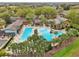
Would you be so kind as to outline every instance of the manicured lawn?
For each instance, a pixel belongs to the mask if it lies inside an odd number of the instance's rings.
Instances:
[[[78,40],[75,40],[72,44],[65,48],[53,55],[55,57],[68,57],[75,56],[79,56],[79,38],[76,39]]]

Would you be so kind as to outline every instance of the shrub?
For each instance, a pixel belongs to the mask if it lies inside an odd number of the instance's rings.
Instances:
[[[68,34],[64,34],[60,36],[61,40],[65,40],[69,38]]]
[[[77,36],[79,34],[78,30],[74,29],[69,29],[67,33],[69,36]]]
[[[8,56],[9,54],[4,50],[0,50],[0,57],[3,56]]]
[[[50,48],[51,50],[51,47],[50,42],[45,41],[47,40],[42,40],[44,39],[39,36],[38,35],[37,30],[35,30],[34,33],[34,35],[30,36],[32,37],[29,37],[27,41],[17,44],[13,45],[13,43],[10,47],[13,51],[14,53],[19,54],[25,55],[28,56],[41,56],[45,54],[45,52],[49,50]],[[18,51],[19,51],[19,53],[15,53]]]
[[[77,24],[72,24],[71,26],[76,29],[79,30],[79,25]]]
[[[75,24],[79,24],[79,18],[78,20],[79,16],[79,13],[76,11],[79,11],[79,10],[76,10],[73,9],[69,10],[67,17],[69,18],[72,24],[74,23]]]

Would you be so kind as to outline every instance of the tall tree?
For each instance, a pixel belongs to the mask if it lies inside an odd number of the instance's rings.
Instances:
[[[6,23],[4,19],[0,18],[0,28],[1,28],[5,27]]]

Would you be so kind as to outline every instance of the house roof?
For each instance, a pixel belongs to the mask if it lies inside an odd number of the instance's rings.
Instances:
[[[0,31],[0,35],[1,37],[4,33],[4,31]]]
[[[58,17],[54,19],[55,24],[61,24],[59,23],[66,21],[67,20],[69,20],[63,17],[58,16]]]
[[[16,31],[21,24],[22,26],[23,20],[16,20],[16,21],[6,27],[6,29],[10,29],[11,30]]]

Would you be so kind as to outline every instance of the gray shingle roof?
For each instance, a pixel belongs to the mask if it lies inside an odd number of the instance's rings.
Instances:
[[[15,22],[7,26],[6,29],[10,29],[11,30],[16,31],[21,24],[22,26],[23,20],[16,20]]]

